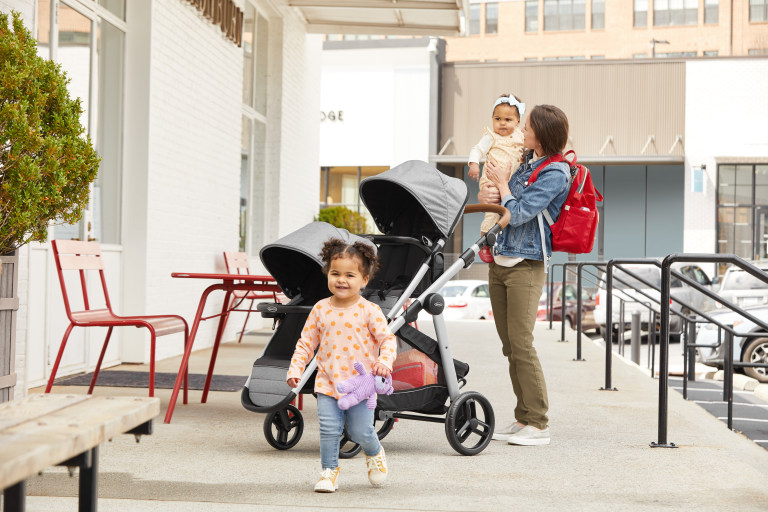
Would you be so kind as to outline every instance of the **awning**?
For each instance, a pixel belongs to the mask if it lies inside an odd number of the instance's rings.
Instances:
[[[299,10],[306,21],[308,33],[341,34],[404,35],[461,36],[464,21],[468,14],[468,0],[285,0],[286,4]]]

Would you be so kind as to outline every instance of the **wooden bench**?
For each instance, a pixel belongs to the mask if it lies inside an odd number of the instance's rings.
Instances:
[[[54,465],[78,466],[80,470],[79,485],[79,511],[95,511],[97,507],[98,448],[101,443],[119,434],[132,433],[136,435],[151,434],[152,419],[160,413],[160,399],[147,397],[112,397],[85,395],[55,394],[34,394],[15,402],[0,404],[0,487],[3,491],[3,511],[23,511],[25,504],[25,480]]]

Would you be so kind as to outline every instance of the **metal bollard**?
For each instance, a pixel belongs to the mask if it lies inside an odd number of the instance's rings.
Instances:
[[[634,363],[639,365],[640,359],[640,346],[641,342],[640,325],[640,311],[633,311],[631,319],[631,359]]]

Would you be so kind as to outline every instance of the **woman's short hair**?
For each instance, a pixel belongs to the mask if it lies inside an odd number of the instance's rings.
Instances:
[[[569,125],[567,117],[561,109],[552,105],[536,105],[529,114],[527,121],[530,125],[537,139],[542,147],[542,151],[544,155],[552,155],[563,151],[568,141]]]

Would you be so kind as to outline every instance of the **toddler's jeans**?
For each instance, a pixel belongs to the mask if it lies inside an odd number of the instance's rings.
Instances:
[[[377,455],[381,449],[381,445],[374,427],[374,411],[367,408],[367,399],[361,402],[345,411],[340,409],[335,398],[326,395],[318,394],[317,400],[318,415],[320,428],[320,448],[322,469],[334,469],[339,466],[338,459],[340,439],[343,432],[346,418],[348,436],[355,443],[359,444],[366,455],[371,456]]]

